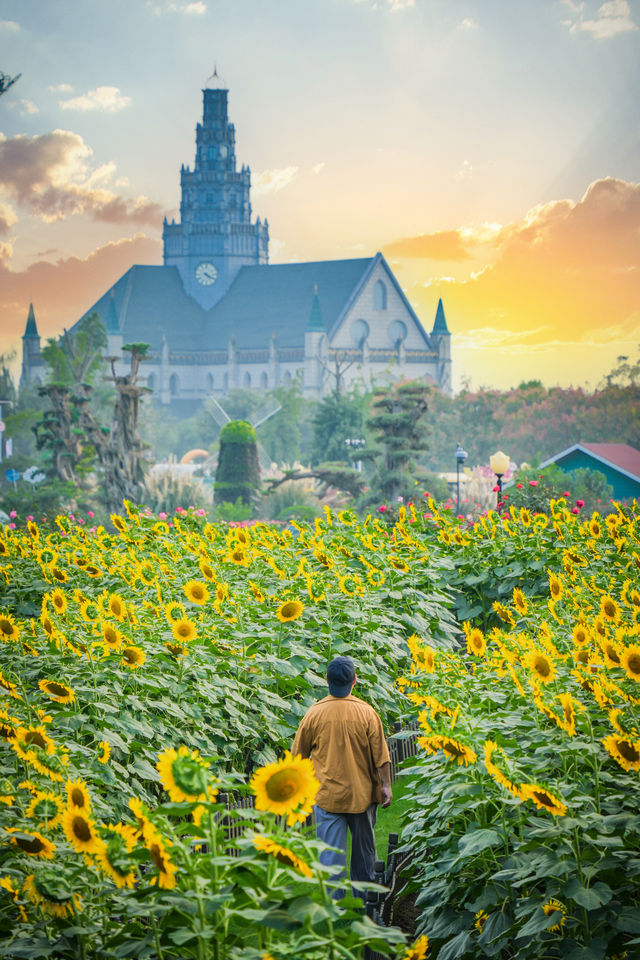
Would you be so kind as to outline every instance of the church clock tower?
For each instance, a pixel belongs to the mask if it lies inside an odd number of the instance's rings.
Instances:
[[[203,92],[203,118],[196,128],[196,156],[193,170],[183,165],[181,169],[180,223],[164,221],[163,231],[164,265],[178,267],[185,291],[205,309],[209,309],[223,297],[241,266],[268,263],[268,221],[251,223],[250,182],[250,168],[243,165],[239,173],[236,169],[234,125],[228,122],[228,90],[220,86],[216,71]]]

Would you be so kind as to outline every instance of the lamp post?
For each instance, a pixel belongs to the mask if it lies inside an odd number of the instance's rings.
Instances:
[[[502,478],[509,468],[510,464],[510,457],[500,450],[490,457],[490,467],[496,476],[498,489],[497,494],[497,505],[500,504],[502,497]]]
[[[13,402],[8,399],[0,399],[0,463],[2,462],[3,456],[3,437],[5,429],[5,425],[2,419],[2,406],[7,403],[9,406],[13,406]]]
[[[459,442],[458,443],[455,453],[456,459],[456,474],[457,496],[456,513],[459,514],[460,510],[460,469],[466,460],[468,455]]]
[[[344,442],[351,449],[357,450],[359,448],[365,446],[366,440],[362,438],[346,438]],[[357,470],[362,472],[362,462],[359,460],[353,461]]]

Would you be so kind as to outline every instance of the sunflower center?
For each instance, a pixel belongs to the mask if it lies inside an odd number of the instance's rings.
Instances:
[[[61,684],[54,681],[47,681],[46,686],[48,692],[56,696],[63,697],[68,696],[70,691],[68,688]]]
[[[177,632],[181,638],[185,638],[189,637],[191,633],[191,629],[189,624],[185,623],[180,623],[177,628]]]
[[[606,644],[605,651],[610,660],[611,660],[618,664],[620,663],[620,659],[615,649],[610,644]]]
[[[294,602],[287,602],[282,606],[281,612],[284,617],[292,617],[296,615],[298,611],[298,605]]]
[[[42,749],[46,749],[46,741],[43,736],[39,731],[29,731],[24,737],[25,744],[38,746]]]
[[[85,796],[82,790],[74,786],[70,793],[70,798],[72,805],[76,807],[81,808],[85,807]]]
[[[12,635],[14,631],[14,627],[12,623],[8,619],[4,618],[0,618],[0,632],[6,635]]]
[[[549,662],[546,658],[541,656],[537,656],[534,661],[534,669],[541,677],[546,678],[550,676],[551,672],[551,666]]]
[[[32,854],[36,854],[41,852],[45,849],[45,845],[39,837],[32,837],[28,839],[22,838],[16,838],[16,841],[19,847],[26,852]]]
[[[295,770],[283,770],[272,775],[266,782],[266,790],[267,794],[272,801],[286,801],[302,790],[302,780]]]
[[[106,627],[104,631],[104,638],[107,643],[114,645],[117,643],[117,632],[111,627]]]
[[[553,807],[554,805],[553,800],[546,793],[539,791],[533,791],[533,795],[539,803],[547,807]]]
[[[637,748],[635,748],[633,744],[627,740],[619,740],[617,744],[618,751],[625,760],[631,763],[637,763],[640,759],[640,753]]]
[[[83,816],[74,816],[72,824],[72,831],[79,841],[84,842],[89,842],[92,837],[90,826]]]
[[[275,854],[275,859],[287,866],[296,866],[296,860],[292,854],[281,847]]]
[[[448,742],[443,745],[443,751],[448,754],[455,758],[461,757],[465,755],[465,750],[458,745],[452,742]]]
[[[640,676],[640,654],[632,653],[627,660],[627,664],[629,671],[635,674]]]
[[[159,845],[155,843],[153,843],[150,848],[150,854],[157,868],[162,872],[166,872],[166,866],[162,851]]]

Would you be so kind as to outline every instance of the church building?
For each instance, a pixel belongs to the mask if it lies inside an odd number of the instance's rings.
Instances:
[[[441,299],[438,303],[432,330],[427,334],[381,252],[367,258],[282,264],[269,264],[269,222],[252,218],[249,166],[237,170],[234,125],[228,120],[228,94],[215,77],[203,91],[203,117],[196,129],[196,154],[193,169],[182,165],[180,219],[163,222],[163,266],[134,265],[83,314],[98,313],[107,330],[110,355],[119,355],[123,345],[137,341],[151,344],[142,369],[156,402],[188,415],[210,394],[223,394],[236,387],[264,391],[299,380],[304,396],[319,397],[331,390],[339,377],[342,388],[354,383],[385,383],[400,379],[423,379],[451,393],[451,342]],[[25,366],[37,359],[32,349]],[[29,368],[22,375],[29,380]]]

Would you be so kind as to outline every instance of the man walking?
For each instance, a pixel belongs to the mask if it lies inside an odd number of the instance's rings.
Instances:
[[[353,660],[346,656],[337,656],[328,665],[326,677],[330,695],[310,707],[300,723],[292,748],[292,754],[312,759],[316,776],[321,785],[316,798],[315,815],[317,837],[339,851],[324,851],[320,859],[323,864],[342,867],[342,877],[346,863],[347,828],[352,837],[350,877],[352,881],[373,881],[376,855],[374,828],[378,801],[386,808],[391,804],[390,758],[380,717],[373,708],[352,694],[357,678]]]

